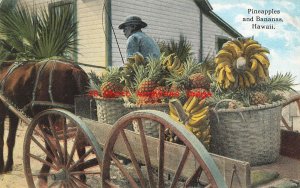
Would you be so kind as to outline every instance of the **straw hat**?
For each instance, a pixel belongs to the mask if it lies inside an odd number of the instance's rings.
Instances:
[[[147,23],[143,22],[141,18],[137,16],[131,16],[133,15],[126,17],[125,21],[123,21],[125,22],[119,25],[119,29],[124,29],[125,26],[129,24],[140,26],[142,28],[146,27],[147,25]]]

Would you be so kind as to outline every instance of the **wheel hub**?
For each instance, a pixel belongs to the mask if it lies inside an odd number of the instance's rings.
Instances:
[[[51,175],[51,177],[53,181],[64,180],[68,179],[68,174],[66,170],[65,169],[61,169],[61,170],[56,173],[56,174]]]

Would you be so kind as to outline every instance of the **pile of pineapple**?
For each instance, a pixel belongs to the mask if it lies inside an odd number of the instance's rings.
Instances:
[[[214,94],[213,100],[215,103],[223,99],[231,99],[236,100],[229,103],[228,106],[222,106],[225,108],[238,108],[243,106],[262,105],[283,99],[283,92],[290,90],[294,79],[290,73],[283,74],[277,73],[278,74],[270,78],[269,71],[270,62],[268,58],[269,50],[264,47],[252,38],[239,38],[227,42],[223,45],[221,50],[215,55],[215,67],[213,77],[212,91]]]

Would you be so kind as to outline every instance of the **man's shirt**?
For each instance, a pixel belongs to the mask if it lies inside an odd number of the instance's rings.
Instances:
[[[134,33],[128,38],[127,43],[127,58],[130,57],[137,52],[139,52],[146,58],[151,56],[155,58],[159,58],[160,56],[160,50],[158,45],[152,38],[148,36],[144,33],[140,31]]]

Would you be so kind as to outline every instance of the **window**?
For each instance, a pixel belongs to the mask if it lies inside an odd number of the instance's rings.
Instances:
[[[222,48],[223,44],[230,40],[230,38],[225,36],[216,36],[216,52],[217,52]]]
[[[62,0],[64,1],[60,1],[49,3],[48,9],[49,7],[49,12],[52,11],[54,11],[56,9],[60,9],[69,8],[73,9],[73,0]]]

